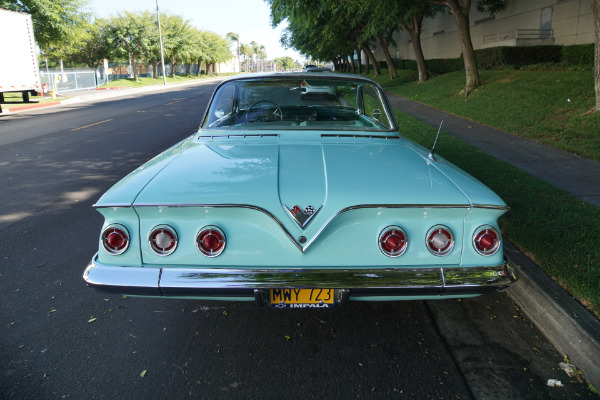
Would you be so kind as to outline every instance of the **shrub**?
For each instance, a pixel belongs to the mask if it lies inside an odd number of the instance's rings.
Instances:
[[[594,65],[594,44],[590,42],[590,44],[563,46],[561,50],[561,62],[569,66],[578,67],[584,67],[588,68],[593,69]]]

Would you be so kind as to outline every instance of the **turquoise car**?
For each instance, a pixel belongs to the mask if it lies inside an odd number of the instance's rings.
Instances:
[[[496,220],[509,209],[499,197],[480,182],[448,162],[402,136],[381,87],[373,81],[353,75],[326,73],[278,73],[236,76],[217,86],[198,131],[129,174],[103,195],[94,207],[106,218],[99,239],[99,249],[84,273],[85,282],[96,289],[130,295],[257,302],[280,308],[331,307],[351,301],[385,301],[468,297],[504,290],[517,280],[515,272],[503,257],[502,237]]]

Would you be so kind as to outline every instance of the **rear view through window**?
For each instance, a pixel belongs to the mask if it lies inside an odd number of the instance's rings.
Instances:
[[[307,77],[298,76],[288,78],[284,77],[235,80],[220,87],[215,95],[203,125],[203,129],[226,129],[239,130],[272,129],[384,131],[392,130],[394,125],[379,88],[369,82],[341,79],[334,77]]]

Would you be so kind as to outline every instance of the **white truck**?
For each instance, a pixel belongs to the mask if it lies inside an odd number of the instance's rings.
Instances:
[[[28,14],[0,9],[0,37],[2,41],[0,48],[0,113],[2,104],[25,103],[31,103],[29,96],[42,91],[40,79],[38,60],[31,16]],[[8,92],[22,93],[23,102],[5,101],[4,94]]]

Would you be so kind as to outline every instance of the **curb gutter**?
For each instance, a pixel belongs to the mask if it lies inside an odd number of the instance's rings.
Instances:
[[[591,313],[535,265],[532,261],[504,237],[505,256],[511,265],[517,269],[520,275],[519,281],[508,289],[508,293],[525,313],[559,351],[564,355],[582,371],[586,381],[596,387],[600,389],[600,321],[594,317]]]

